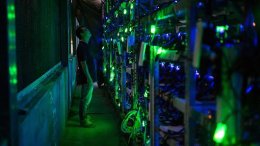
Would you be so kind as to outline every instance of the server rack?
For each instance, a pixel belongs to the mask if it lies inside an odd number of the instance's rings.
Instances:
[[[138,1],[110,1],[106,2],[105,25],[104,50],[107,57],[107,76],[111,76],[113,53],[117,49],[111,45],[112,42],[121,44],[116,47],[121,48],[120,59],[118,68],[122,68],[115,74],[121,74],[116,86],[110,83],[110,86],[115,87],[115,95],[120,95],[120,102],[122,114],[122,118],[126,118],[128,113],[135,109],[135,118],[132,118],[137,121],[134,125],[138,130],[131,128],[136,132],[129,132],[132,145],[151,145],[153,146],[162,145],[162,135],[160,135],[160,110],[156,100],[165,98],[167,103],[173,106],[175,111],[182,113],[184,132],[182,128],[178,127],[167,127],[169,132],[175,128],[175,134],[183,135],[183,139],[181,137],[165,144],[172,145],[235,145],[241,143],[258,143],[255,137],[254,142],[242,137],[248,130],[239,126],[246,120],[242,114],[242,109],[245,104],[241,107],[242,97],[245,89],[242,84],[249,81],[242,77],[242,73],[235,69],[231,74],[229,72],[237,62],[236,62],[243,54],[236,53],[244,50],[238,45],[250,43],[238,37],[243,35],[243,28],[248,26],[244,23],[241,15],[242,4],[247,3],[242,1],[236,2],[190,0]],[[185,81],[181,81],[184,86],[180,89],[172,86],[172,90],[184,90],[185,94],[181,96],[175,95],[165,95],[161,94],[160,63],[165,60],[169,66],[181,62],[181,68],[184,72]],[[131,89],[126,87],[127,80],[127,74],[131,74]],[[256,74],[254,79],[258,79],[260,74]],[[130,59],[132,61],[131,65],[127,64]],[[234,90],[234,84],[238,87]],[[131,98],[127,97],[130,92]],[[116,88],[119,83],[120,88]],[[258,114],[255,110],[254,115]],[[251,13],[246,11],[242,13]],[[213,55],[214,61],[211,60]],[[226,130],[228,126],[229,131]]]

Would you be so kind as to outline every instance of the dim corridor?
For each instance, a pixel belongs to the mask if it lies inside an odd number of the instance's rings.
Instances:
[[[80,95],[80,90],[77,86],[74,96],[72,100],[72,106],[70,110],[68,119],[61,141],[61,146],[123,146],[127,145],[125,139],[122,135],[120,128],[121,123],[118,115],[112,104],[108,94],[105,89],[94,89],[93,97],[88,112],[92,118],[94,123],[95,123],[96,127],[92,128],[84,128],[79,126],[78,108]]]

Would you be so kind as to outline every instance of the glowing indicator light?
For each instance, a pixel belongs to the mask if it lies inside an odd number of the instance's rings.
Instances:
[[[112,82],[114,80],[115,74],[112,72],[110,76],[110,81]]]
[[[229,26],[227,25],[225,26],[216,26],[216,32],[221,33],[223,33],[228,30]]]
[[[142,121],[142,126],[145,127],[146,125],[145,121]]]
[[[172,69],[174,68],[174,64],[171,63],[170,66],[171,70]]]
[[[250,86],[246,89],[246,94],[250,93],[252,91],[253,87],[252,85]]]
[[[223,140],[224,139],[227,127],[226,124],[220,123],[218,123],[214,134],[214,138],[213,138],[216,143],[221,143]]]
[[[157,51],[157,55],[164,53],[164,51],[161,46]]]
[[[252,25],[254,26],[252,27],[256,27],[256,23],[254,21]]]
[[[15,19],[15,6],[13,5],[9,5],[8,8],[8,15],[7,16],[9,20]]]
[[[144,98],[145,96],[147,99],[149,91],[146,90],[144,94]]]
[[[125,33],[127,33],[128,32],[128,28],[125,28]]]
[[[178,66],[176,66],[176,70],[179,71],[180,69],[180,67]]]
[[[134,7],[133,3],[131,3],[130,8],[131,9],[135,8]]]
[[[127,13],[127,10],[125,8],[123,12],[126,16]]]
[[[198,76],[199,76],[199,71],[198,73],[197,69],[195,74]]]
[[[165,66],[165,62],[161,62],[160,64],[163,68]]]
[[[156,29],[155,25],[151,25],[151,33],[155,34],[154,33],[156,32]]]

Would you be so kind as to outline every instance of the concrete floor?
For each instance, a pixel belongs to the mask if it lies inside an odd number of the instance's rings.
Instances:
[[[92,116],[94,123],[95,121],[96,127],[94,128],[84,128],[79,126],[78,110],[79,100],[79,88],[77,88],[73,99],[72,106],[66,126],[64,133],[61,140],[61,146],[127,146],[125,138],[122,135],[120,128],[121,122],[119,116],[115,110],[111,100],[108,95],[104,89],[95,89],[91,104],[88,113]]]

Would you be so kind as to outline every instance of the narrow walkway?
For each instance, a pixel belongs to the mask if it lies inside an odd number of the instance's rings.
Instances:
[[[91,116],[96,126],[95,128],[83,128],[79,126],[78,106],[79,104],[79,89],[77,87],[75,97],[73,98],[72,107],[70,113],[63,136],[61,142],[61,146],[126,146],[126,143],[123,137],[120,129],[120,125],[121,125],[119,116],[117,115],[112,103],[104,89],[94,89],[94,95],[88,112]]]

